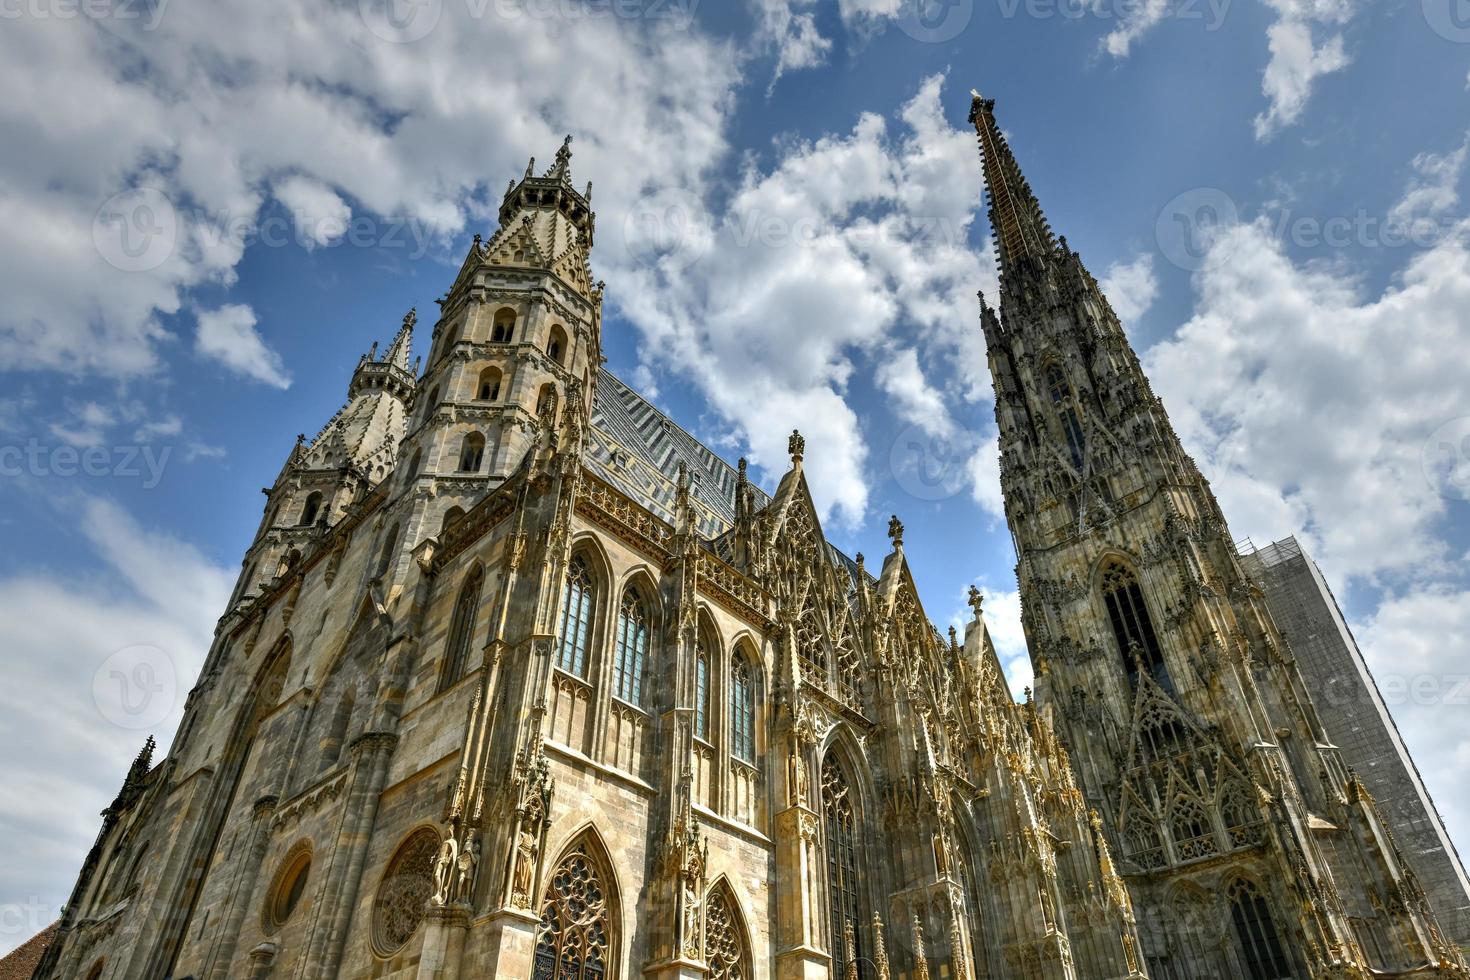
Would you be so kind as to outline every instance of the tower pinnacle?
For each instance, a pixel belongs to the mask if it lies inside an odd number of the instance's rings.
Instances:
[[[1055,247],[1051,231],[1042,211],[995,120],[993,99],[986,99],[972,89],[972,103],[969,119],[976,129],[981,147],[985,182],[989,193],[989,216],[996,240],[998,261],[1002,274],[1012,271],[1023,257],[1037,258],[1051,253]]]

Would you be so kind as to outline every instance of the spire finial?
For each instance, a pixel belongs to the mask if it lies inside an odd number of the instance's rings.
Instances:
[[[559,150],[557,151],[554,164],[547,174],[548,177],[559,178],[566,178],[569,174],[569,166],[571,155],[571,144],[573,139],[572,135],[568,134]]]
[[[968,594],[968,602],[973,611],[974,619],[978,621],[982,618],[983,606],[984,599],[983,594],[976,586],[971,585]]]
[[[793,463],[800,463],[804,457],[805,441],[797,429],[793,429],[788,441],[788,452],[792,459]]]
[[[896,551],[903,545],[904,526],[897,515],[891,515],[890,521],[888,527],[888,534]]]
[[[416,307],[409,310],[404,316],[400,328],[391,345],[385,357],[385,362],[391,366],[400,368],[405,371],[409,371],[409,359],[412,340],[412,333],[417,321]]]
[[[994,117],[994,100],[984,98],[972,89],[972,105],[969,117],[979,136],[985,182],[990,198],[989,215],[997,243],[998,260],[1002,273],[1010,271],[1023,256],[1038,257],[1049,255],[1054,251],[1052,236],[1038,202],[1032,193]]]

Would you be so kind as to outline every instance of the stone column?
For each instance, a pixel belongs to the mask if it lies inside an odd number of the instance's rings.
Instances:
[[[416,980],[458,980],[460,975],[461,957],[469,924],[469,906],[465,903],[456,903],[451,905],[430,907],[426,917],[425,930]]]
[[[831,968],[831,957],[821,948],[819,926],[822,914],[818,900],[821,863],[817,853],[818,815],[807,806],[805,800],[799,800],[777,815],[776,823],[776,845],[777,883],[776,900],[778,945],[776,975],[777,980],[828,980]]]
[[[263,796],[254,803],[252,814],[252,828],[249,848],[244,859],[225,923],[219,934],[217,944],[206,974],[209,980],[222,980],[228,976],[244,918],[249,909],[256,907],[253,897],[259,873],[270,838],[271,823],[278,801],[276,796]]]

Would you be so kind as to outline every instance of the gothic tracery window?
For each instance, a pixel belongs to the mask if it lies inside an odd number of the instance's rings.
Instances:
[[[637,592],[630,587],[624,593],[619,614],[616,653],[614,664],[614,691],[620,699],[636,706],[641,705],[642,684],[648,649],[650,628],[647,610]]]
[[[401,949],[416,932],[424,917],[427,904],[433,892],[433,870],[441,841],[434,829],[422,828],[408,837],[395,853],[379,886],[375,902],[372,934],[374,944],[380,954],[391,955]]]
[[[609,906],[608,880],[600,864],[589,852],[586,843],[580,843],[568,853],[552,873],[546,887],[540,915],[534,958],[532,980],[602,980],[608,975],[611,951],[616,949]]]
[[[1143,665],[1165,691],[1172,693],[1173,687],[1137,576],[1130,567],[1120,561],[1110,560],[1102,569],[1102,590],[1111,626],[1131,684],[1137,686],[1139,663]]]
[[[709,656],[704,644],[700,643],[696,646],[695,661],[695,733],[697,737],[707,740],[709,736],[710,680],[709,672],[710,666]]]
[[[1059,366],[1053,364],[1047,368],[1045,375],[1046,386],[1066,440],[1069,454],[1074,465],[1079,471],[1082,469],[1084,448],[1083,432],[1076,406],[1076,400],[1071,386]]]
[[[587,652],[592,620],[595,591],[593,580],[586,562],[581,556],[575,556],[569,564],[564,590],[557,658],[557,668],[582,678],[587,676]]]
[[[712,894],[706,906],[706,960],[710,980],[750,980],[751,974],[749,949],[738,913],[726,886],[721,885]]]
[[[827,877],[830,913],[832,976],[846,976],[850,956],[858,965],[860,974],[863,954],[861,905],[858,881],[857,825],[850,784],[838,761],[830,755],[823,761],[821,772],[822,800],[826,839]],[[854,937],[854,948],[848,950],[845,937],[850,928]]]
[[[731,731],[731,751],[737,758],[747,762],[753,762],[755,757],[755,694],[753,673],[750,665],[744,656],[737,654],[734,659],[731,672],[730,697]]]
[[[1207,813],[1197,801],[1184,797],[1179,797],[1174,802],[1171,814],[1171,831],[1179,860],[1186,861],[1215,854],[1218,850],[1211,822]]]
[[[480,375],[477,393],[478,400],[485,401],[495,401],[500,397],[502,373],[497,367],[491,366],[485,368]]]
[[[1232,917],[1244,964],[1252,980],[1289,980],[1292,972],[1280,941],[1268,903],[1255,884],[1244,879],[1237,879],[1228,890]]]
[[[478,473],[482,466],[486,441],[484,436],[477,432],[471,432],[465,436],[462,442],[458,470],[463,473]]]
[[[466,578],[456,603],[451,621],[440,681],[440,690],[446,689],[460,679],[468,662],[483,579],[483,570],[477,564]]]

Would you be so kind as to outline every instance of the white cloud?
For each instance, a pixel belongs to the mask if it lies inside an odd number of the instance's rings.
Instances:
[[[1470,841],[1470,786],[1463,777],[1470,760],[1470,728],[1462,719],[1470,701],[1470,676],[1463,653],[1470,648],[1470,592],[1437,587],[1386,600],[1368,621],[1353,628],[1401,734],[1454,840]]]
[[[1413,174],[1402,198],[1389,212],[1389,220],[1412,232],[1423,223],[1431,233],[1458,208],[1460,200],[1458,186],[1463,175],[1470,144],[1470,133],[1458,147],[1447,153],[1420,153],[1412,161]]]
[[[50,431],[59,440],[71,446],[80,448],[101,445],[115,420],[112,410],[96,402],[89,401],[84,403],[66,403],[68,419],[51,424]]]
[[[983,613],[989,633],[1013,695],[1020,699],[1025,689],[1034,685],[1034,673],[1026,645],[1021,616],[1021,598],[1018,590],[997,590],[984,586],[979,586],[984,600]]]
[[[981,442],[970,462],[970,478],[972,499],[997,521],[1005,520],[1004,500],[1000,480],[1000,455],[998,431],[992,429],[989,436]]]
[[[184,543],[142,528],[113,503],[71,496],[58,504],[90,543],[98,573],[90,579],[62,581],[32,574],[0,579],[0,646],[7,650],[8,682],[0,690],[0,740],[27,750],[12,753],[7,764],[7,791],[0,800],[0,831],[8,840],[27,842],[0,866],[0,893],[20,904],[0,920],[0,950],[18,944],[53,919],[97,830],[97,812],[110,801],[130,761],[150,732],[160,739],[159,759],[182,713],[183,699],[209,648],[215,621],[227,600],[233,576]],[[172,672],[148,677],[149,687],[134,689],[128,706],[139,714],[117,713],[122,705],[105,666],[116,652],[130,648],[154,650],[146,666]],[[148,691],[161,687],[165,701],[148,702]],[[125,672],[124,684],[138,678]]]
[[[249,305],[229,304],[214,310],[202,310],[197,313],[196,351],[202,356],[218,362],[234,372],[280,389],[289,388],[291,379],[278,354],[265,345],[255,328],[258,321]]]
[[[768,174],[749,167],[722,213],[704,217],[671,249],[615,272],[618,304],[645,334],[642,356],[692,380],[750,448],[751,463],[770,471],[784,470],[786,436],[795,424],[807,438],[806,462],[820,509],[850,523],[863,517],[870,483],[863,470],[869,451],[844,392],[862,362],[914,344],[940,363],[965,367],[957,394],[972,400],[986,393],[988,380],[973,369],[984,361],[977,349],[975,285],[995,280],[967,242],[979,199],[979,169],[974,158],[973,136],[949,127],[940,108],[941,76],[929,78],[900,114],[905,132],[895,136],[884,118],[865,113],[848,134],[788,145]],[[877,381],[893,394],[900,417],[913,418],[934,405],[933,380],[910,386],[919,364],[905,361],[881,368]]]
[[[1270,58],[1263,74],[1262,89],[1268,100],[1268,108],[1254,119],[1256,139],[1264,141],[1298,120],[1318,79],[1346,67],[1350,62],[1341,33],[1330,33],[1320,42],[1316,39],[1322,25],[1330,27],[1343,25],[1354,14],[1353,0],[1266,0],[1277,14],[1277,19],[1267,30]]]
[[[1130,263],[1115,262],[1109,266],[1100,282],[1100,286],[1118,316],[1126,325],[1131,326],[1146,313],[1158,295],[1158,284],[1153,267],[1153,257],[1151,253],[1141,253]]]
[[[229,286],[263,202],[273,192],[311,232],[304,241],[325,244],[351,199],[362,216],[409,220],[443,248],[470,223],[490,220],[503,177],[520,172],[531,153],[548,158],[567,131],[578,135],[576,167],[599,178],[604,226],[619,227],[625,209],[650,182],[692,186],[727,151],[723,133],[739,71],[734,48],[675,18],[576,17],[550,24],[544,10],[507,16],[505,4],[444,4],[438,25],[416,43],[389,43],[372,34],[356,3],[300,6],[277,0],[224,0],[209,12],[174,5],[156,24],[114,18],[102,32],[89,19],[17,18],[0,33],[0,86],[11,96],[0,110],[0,147],[46,147],[48,152],[0,153],[0,355],[11,367],[128,377],[157,372],[168,334],[160,319],[183,308],[193,287],[206,283]],[[621,249],[613,234],[602,254]]]
[[[909,424],[918,426],[928,435],[943,439],[953,438],[957,429],[945,405],[942,394],[930,384],[918,362],[917,350],[910,347],[890,353],[880,354],[875,379],[879,386],[892,400],[892,407],[899,418]]]
[[[273,194],[291,213],[296,229],[296,240],[308,249],[329,244],[338,239],[346,232],[351,216],[351,208],[332,189],[319,181],[297,175],[293,175],[275,183],[272,189]]]
[[[777,64],[767,90],[768,97],[782,76],[788,72],[816,67],[824,63],[832,45],[832,40],[821,34],[816,25],[815,16],[811,9],[816,5],[816,0],[753,0],[759,24],[758,37],[776,50]]]
[[[1172,0],[1143,0],[1139,3],[1127,5],[1120,19],[1119,25],[1107,34],[1100,43],[1100,48],[1115,58],[1127,58],[1133,44],[1169,15]],[[1092,5],[1095,11],[1109,11],[1113,9],[1109,0],[1096,0]]]
[[[1144,364],[1186,445],[1209,473],[1236,535],[1267,540],[1300,531],[1330,576],[1431,575],[1447,557],[1438,525],[1446,505],[1424,474],[1421,455],[1427,437],[1444,422],[1470,415],[1470,390],[1462,383],[1461,358],[1443,353],[1470,350],[1470,254],[1456,237],[1411,257],[1396,283],[1375,297],[1361,297],[1357,281],[1336,267],[1293,264],[1263,221],[1222,229],[1195,280],[1200,299],[1192,318],[1171,338],[1145,353]]]

